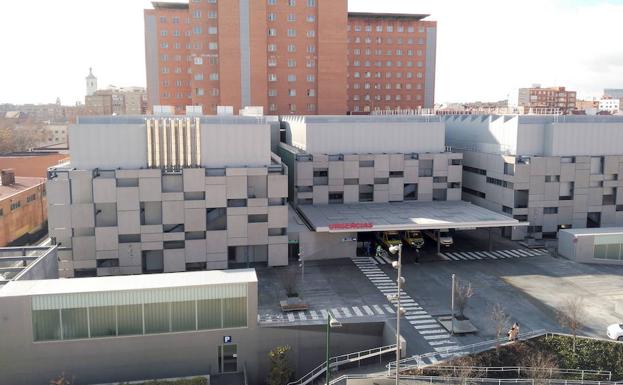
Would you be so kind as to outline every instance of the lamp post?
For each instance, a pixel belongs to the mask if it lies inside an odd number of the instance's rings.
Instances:
[[[338,328],[342,326],[340,322],[331,315],[331,313],[327,312],[328,316],[327,318],[326,339],[326,380],[325,385],[329,385],[330,381],[330,332],[331,328]]]
[[[396,315],[397,313],[396,334],[396,385],[399,385],[399,372],[400,350],[400,318],[401,314],[404,310],[400,307],[400,295],[401,289],[405,282],[405,280],[402,276],[401,271],[402,247],[402,243],[390,247],[389,250],[392,254],[398,254],[398,261],[392,262],[392,266],[397,270],[397,293],[396,297],[397,301],[397,308]]]

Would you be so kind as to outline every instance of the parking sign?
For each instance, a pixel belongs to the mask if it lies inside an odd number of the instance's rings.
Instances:
[[[224,336],[223,338],[223,342],[226,343],[231,343],[232,341],[232,337],[230,336]]]

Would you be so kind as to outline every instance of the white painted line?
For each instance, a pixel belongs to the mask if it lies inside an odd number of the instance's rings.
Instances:
[[[344,314],[346,318],[350,318],[352,317],[352,313],[350,311],[347,307],[342,307],[341,309],[343,314]]]
[[[287,317],[289,322],[293,322],[295,321],[295,317],[294,314],[290,313],[287,313]]]
[[[423,335],[430,335],[442,333],[446,333],[448,332],[444,329],[440,329],[438,325],[435,326],[438,328],[434,329],[429,329],[419,330],[418,328],[414,326],[417,330],[418,329],[418,333],[422,334]]]
[[[496,259],[500,258],[492,253],[494,252],[485,251],[481,252],[481,253],[490,258],[495,259]]]
[[[410,320],[413,319],[432,319],[432,316],[428,315],[411,315],[405,316],[405,318]]]
[[[516,252],[521,255],[525,257],[528,257],[533,255],[526,250],[522,249],[515,249],[515,253]]]
[[[310,310],[309,312],[312,318],[313,319],[315,320],[319,318],[317,312],[313,310]]]
[[[394,309],[391,306],[387,305],[383,305],[383,306],[388,313],[393,314],[395,313]]]
[[[379,314],[383,315],[385,314],[379,305],[373,305],[374,310]]]
[[[331,312],[335,318],[342,318],[342,317],[337,308],[333,308],[332,307]]]
[[[355,306],[352,307],[352,308],[355,314],[360,317],[364,315],[363,314],[359,308]]]
[[[447,345],[456,345],[456,342],[448,339],[448,340],[431,341],[427,342],[432,346]],[[442,349],[446,349],[449,347],[446,347]]]
[[[473,252],[467,252],[467,254],[473,257],[478,260],[483,259],[475,253]]]
[[[427,335],[423,336],[424,339],[429,340],[435,340],[446,339],[450,338],[450,335],[448,334],[442,334],[438,335]]]
[[[502,254],[503,255],[507,258],[512,258],[516,257],[514,255],[509,253],[505,250],[497,250],[498,254]]]
[[[477,259],[469,254],[471,253],[466,252],[462,252],[460,253],[468,259],[470,260],[474,260]]]
[[[307,318],[304,312],[303,311],[299,311],[298,314],[299,318],[302,320],[307,320]]]
[[[433,356],[429,356],[428,358],[427,356],[428,360],[432,363],[430,364],[434,364],[439,361],[438,360],[438,359]]]
[[[424,324],[420,325],[414,325],[414,328],[418,330],[435,329],[439,329],[439,325],[437,324]]]
[[[415,312],[411,312],[411,314],[416,315],[422,315],[429,314],[425,311],[413,311]]]
[[[323,319],[327,319],[328,318],[328,314],[327,310],[323,309],[321,310],[320,310]]]
[[[461,260],[459,258],[452,255],[450,254],[452,253],[445,253],[443,254],[446,258],[450,258],[448,259],[455,261]]]
[[[440,352],[447,352],[448,348],[452,348],[449,346],[445,346],[447,347],[434,347],[434,350],[439,353]],[[454,345],[457,346],[459,345]]]
[[[437,322],[435,319],[431,318],[427,319],[423,319],[419,320],[415,319],[413,320],[409,320],[409,323],[414,324],[424,324],[435,323]]]
[[[480,252],[473,252],[482,258],[485,259],[496,259],[498,258],[492,255],[490,256],[486,255],[484,252],[478,251]]]
[[[382,259],[388,264],[392,264],[392,260],[391,260],[388,258],[384,256],[381,256]]]
[[[363,308],[365,312],[369,315],[374,315],[374,313],[370,307],[366,305],[364,305]]]

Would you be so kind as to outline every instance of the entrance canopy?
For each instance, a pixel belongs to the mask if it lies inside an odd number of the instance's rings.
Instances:
[[[512,218],[463,201],[433,201],[421,202],[414,201],[410,202],[374,203],[315,205],[302,205],[298,206],[299,211],[316,232],[330,232],[328,233],[371,231],[409,230],[444,229],[469,229],[493,227],[524,226],[528,224]]]

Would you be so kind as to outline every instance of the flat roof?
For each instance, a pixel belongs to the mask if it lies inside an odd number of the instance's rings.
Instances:
[[[361,12],[348,12],[348,17],[361,18],[370,18],[387,19],[385,18],[402,19],[414,20],[419,21],[431,15],[429,14],[419,14],[397,13],[383,13]]]
[[[23,177],[15,176],[15,184],[9,185],[0,185],[0,201],[1,201],[30,188],[45,183],[46,179],[37,177]],[[23,205],[27,202],[22,202]]]
[[[604,228],[587,228],[563,229],[559,231],[567,233],[577,236],[598,235],[616,235],[623,234],[623,227],[606,227]]]
[[[299,211],[318,232],[346,232],[369,231],[409,230],[442,229],[464,229],[490,227],[522,226],[528,224],[512,218],[463,201],[430,201],[424,202],[409,201],[405,202],[375,203],[366,203],[318,205],[301,205],[297,207]]]
[[[9,282],[0,289],[0,297],[79,293],[141,290],[169,288],[257,282],[257,277],[254,269],[234,269],[232,270],[223,270],[188,272],[153,274],[130,275],[118,276],[59,279],[15,281]]]
[[[188,3],[168,2],[152,2],[152,6],[155,8],[160,8],[160,9],[164,8],[169,9],[186,9],[190,8]]]
[[[285,115],[280,118],[284,121],[288,122],[321,123],[377,123],[400,122],[424,123],[437,122],[442,122],[442,116],[436,115]]]
[[[279,123],[278,116],[271,115],[259,116],[221,115],[202,115],[198,116],[180,115],[152,114],[154,115],[126,115],[118,116],[106,115],[78,116],[76,125],[99,124],[145,124],[146,119],[158,119],[162,118],[167,119],[193,119],[199,116],[201,124],[264,124]]]

